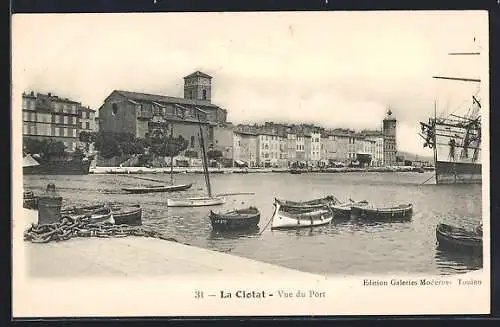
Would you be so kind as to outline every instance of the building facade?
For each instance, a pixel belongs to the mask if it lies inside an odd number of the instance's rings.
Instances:
[[[213,136],[214,140],[213,145],[213,149],[221,151],[224,159],[234,160],[233,147],[234,149],[234,137],[235,137],[232,124],[228,123],[226,124],[219,124],[213,127]]]
[[[392,166],[396,165],[397,142],[396,137],[396,132],[397,122],[396,118],[392,115],[392,111],[389,109],[386,116],[383,121],[383,143],[384,151],[383,158],[385,166]]]
[[[207,147],[214,146],[214,128],[220,124],[226,124],[227,111],[211,102],[212,91],[211,86],[212,77],[198,71],[194,73],[184,77],[184,98],[117,90],[113,91],[105,100],[99,111],[100,132],[130,133],[139,138],[145,138],[154,134],[159,135],[165,135],[172,130],[174,137],[181,136],[189,142],[188,150],[195,151],[201,158],[199,137],[201,124]]]
[[[311,164],[316,167],[319,163],[321,159],[321,134],[319,131],[315,131],[311,133],[310,140],[311,144],[310,149],[310,158]]]
[[[67,98],[61,98],[51,93],[45,94],[31,92],[22,94],[23,130],[23,139],[31,138],[40,139],[49,139],[63,142],[69,152],[74,151],[77,147],[79,143],[79,135],[81,131],[82,116],[82,112],[95,112],[89,108],[82,108],[81,103]],[[89,125],[88,131],[93,131],[93,125]],[[87,127],[86,123],[82,126]]]
[[[384,164],[384,139],[382,131],[362,131],[362,133],[365,137],[366,139],[371,140],[375,142],[375,148],[373,154],[372,166],[383,166]]]
[[[79,130],[82,131],[91,132],[95,132],[96,130],[96,123],[95,110],[91,109],[89,108],[91,107],[85,107],[81,106],[79,110],[80,121],[79,122]]]
[[[240,164],[246,164],[250,167],[257,167],[258,141],[258,135],[254,133],[248,132],[239,131],[235,130],[233,133],[233,158],[235,162],[240,162]]]

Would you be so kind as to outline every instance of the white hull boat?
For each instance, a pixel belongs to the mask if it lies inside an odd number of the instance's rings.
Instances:
[[[325,225],[331,223],[333,217],[333,213],[327,206],[307,212],[299,213],[284,212],[280,210],[281,205],[277,202],[274,202],[275,210],[272,219],[271,229],[297,228],[300,227],[309,227]]]
[[[221,205],[225,203],[225,197],[201,197],[197,198],[177,199],[167,199],[167,207],[191,207],[206,206],[210,206]]]

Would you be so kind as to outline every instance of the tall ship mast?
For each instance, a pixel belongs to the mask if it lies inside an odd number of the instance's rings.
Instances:
[[[421,128],[420,136],[424,139],[424,146],[433,149],[434,155],[435,176],[436,184],[482,184],[481,144],[481,101],[474,95],[472,95],[469,108],[465,115],[460,115],[450,114],[445,117],[438,117],[436,103],[434,106],[434,117],[429,118],[428,122],[420,122]],[[433,76],[434,79],[446,80],[456,82],[465,83],[481,83],[481,79],[446,76]],[[481,54],[478,52],[455,52],[448,54],[453,56],[462,55],[470,55],[475,56]]]

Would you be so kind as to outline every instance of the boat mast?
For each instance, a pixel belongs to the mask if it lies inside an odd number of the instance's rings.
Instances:
[[[202,154],[203,158],[203,162],[204,172],[206,184],[209,199],[210,198],[212,198],[212,195],[210,181],[208,170],[208,165],[206,155],[203,133],[201,121],[198,113],[197,115],[199,123],[200,137]]]
[[[170,176],[172,186],[174,184],[173,175],[173,147],[171,145],[171,150],[170,167]],[[173,140],[173,126],[171,126],[170,135],[170,141],[172,144]]]
[[[435,176],[436,184],[438,184],[437,163],[437,148],[436,129],[437,109],[437,103],[435,99],[434,101],[434,116],[432,129],[433,131],[433,146],[434,166],[434,172]]]

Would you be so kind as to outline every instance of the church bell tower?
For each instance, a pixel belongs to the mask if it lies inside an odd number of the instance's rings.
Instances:
[[[212,77],[200,71],[197,71],[193,73],[184,77],[184,98],[188,99],[211,102],[211,81]]]

